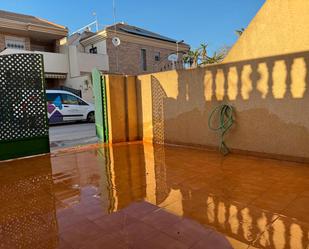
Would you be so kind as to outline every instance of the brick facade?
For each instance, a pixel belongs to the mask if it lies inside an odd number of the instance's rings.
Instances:
[[[0,52],[4,50],[5,48],[5,38],[4,34],[1,34],[0,32]]]
[[[27,50],[31,50],[31,45],[30,38],[29,37],[25,37],[25,49]]]
[[[107,52],[109,59],[109,73],[120,73],[130,75],[135,75],[153,72],[164,70],[172,69],[172,63],[167,60],[168,55],[175,52],[176,48],[175,44],[175,50],[168,49],[146,45],[139,44],[125,41],[121,41],[121,44],[116,48],[112,43],[111,37],[106,39]],[[144,71],[142,67],[142,57],[141,52],[142,48],[146,50],[146,55],[147,71]],[[160,61],[155,61],[155,55],[159,52],[160,54]],[[177,63],[177,68],[181,68],[183,63]],[[118,71],[117,68],[117,53],[118,55]]]
[[[25,48],[26,50],[30,50],[31,49],[31,45],[30,38],[28,37],[19,36],[14,34],[2,33],[0,33],[0,51],[2,51],[6,48],[5,41],[5,36],[9,36],[16,37],[24,38],[25,40]]]

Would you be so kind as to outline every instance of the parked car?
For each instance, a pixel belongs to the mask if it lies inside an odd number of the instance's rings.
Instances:
[[[94,112],[95,108],[93,104],[87,102],[78,96],[70,92],[62,90],[46,90],[46,91],[48,118],[50,124],[54,124],[59,123],[80,121],[95,122],[95,117]]]

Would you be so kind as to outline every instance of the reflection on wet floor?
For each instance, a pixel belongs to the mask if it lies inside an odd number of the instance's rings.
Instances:
[[[309,165],[235,155],[223,157],[215,152],[186,148],[135,143],[88,149],[83,151],[66,153],[60,155],[39,157],[0,163],[0,248],[69,248],[225,248],[229,248],[229,243],[235,248],[244,248],[307,249],[309,244]],[[224,235],[228,242],[220,234]]]

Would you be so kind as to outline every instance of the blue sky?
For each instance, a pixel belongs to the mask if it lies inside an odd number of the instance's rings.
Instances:
[[[178,40],[184,39],[186,43],[190,44],[193,48],[199,46],[200,42],[205,42],[209,44],[209,50],[212,52],[221,47],[227,45],[232,46],[237,39],[234,30],[247,26],[252,19],[266,0],[161,0],[115,0],[116,6],[116,21],[124,21],[129,24],[144,28]],[[0,9],[38,16],[68,27],[72,32],[94,20],[92,13],[96,11],[101,27],[108,25],[113,23],[113,8],[112,0],[79,0],[75,1],[69,0],[0,0]]]

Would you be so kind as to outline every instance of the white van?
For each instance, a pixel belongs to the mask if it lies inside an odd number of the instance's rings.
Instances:
[[[94,112],[95,108],[94,105],[85,101],[78,96],[70,92],[61,90],[46,90],[47,107],[48,115],[48,119],[50,124],[62,123],[67,122],[82,121],[95,122],[95,117]]]

